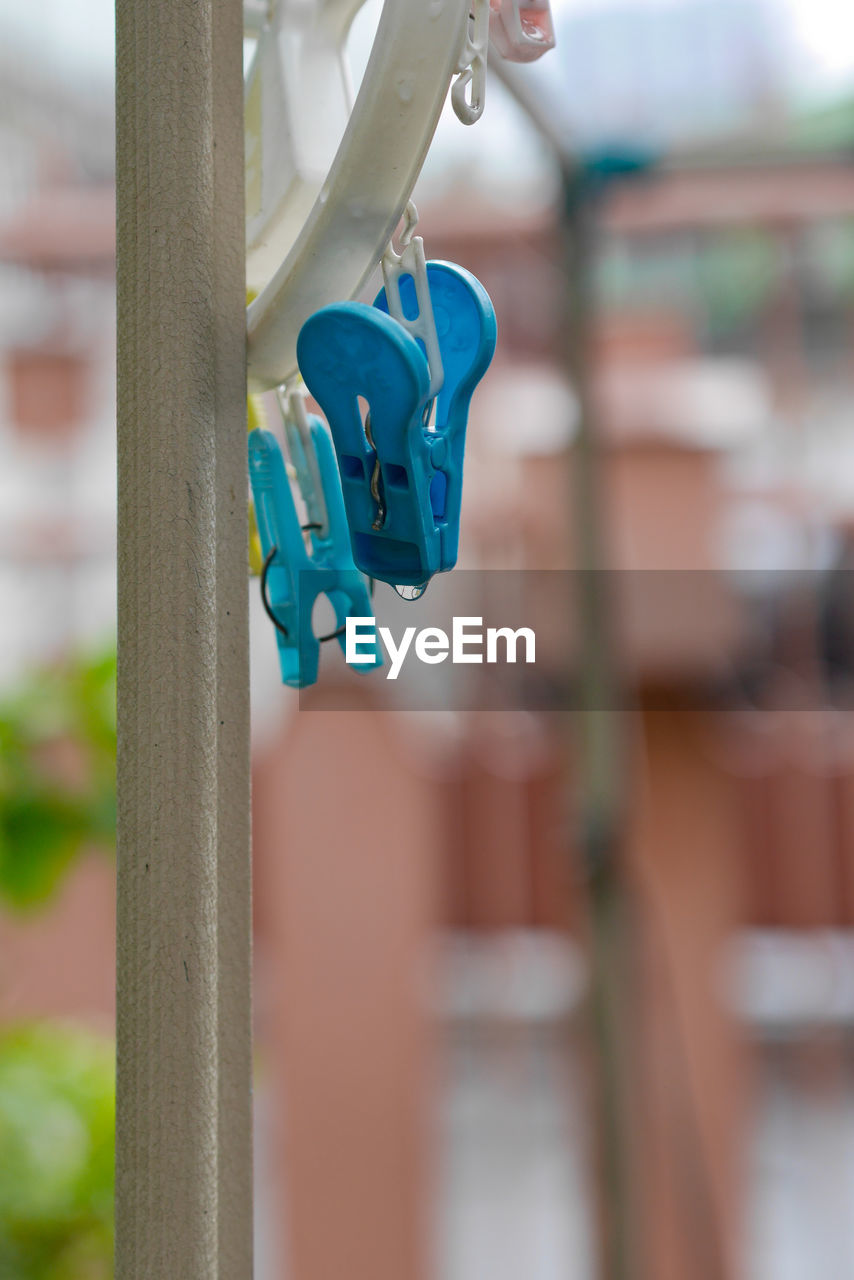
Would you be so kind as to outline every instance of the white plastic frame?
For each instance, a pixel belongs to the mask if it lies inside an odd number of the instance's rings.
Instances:
[[[262,32],[247,86],[247,118],[279,111],[277,127],[292,162],[280,204],[264,193],[265,171],[278,162],[253,153],[248,156],[248,252],[250,283],[256,283],[275,256],[280,264],[248,310],[248,373],[253,391],[280,385],[296,372],[296,341],[303,322],[320,307],[355,295],[380,260],[402,216],[428,148],[460,56],[469,12],[469,0],[385,0],[368,66],[341,139],[325,174],[327,156],[349,96],[343,51],[349,27],[363,0],[279,0],[271,25]],[[275,67],[276,57],[282,70],[272,92],[281,91],[279,102],[266,100],[262,63]],[[272,135],[261,125],[253,137],[253,145]],[[253,185],[261,219],[253,225]]]

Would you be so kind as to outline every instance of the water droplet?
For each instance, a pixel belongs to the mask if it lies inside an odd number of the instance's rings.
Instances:
[[[426,582],[420,585],[394,585],[394,589],[399,597],[409,602],[417,600],[423,596],[427,589],[429,583]]]

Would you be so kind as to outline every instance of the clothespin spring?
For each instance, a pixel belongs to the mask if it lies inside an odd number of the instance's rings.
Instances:
[[[384,525],[387,511],[382,483],[382,471],[378,456],[376,455],[370,483],[370,492],[377,506],[377,513],[372,525],[374,531],[380,531]],[[376,452],[376,448],[372,432],[370,411],[368,411],[365,419],[364,428],[366,439],[370,447]]]
[[[288,630],[277,617],[270,603],[267,588],[267,582],[269,571],[278,551],[278,547],[273,545],[265,558],[260,578],[260,587],[262,603],[267,615],[278,631],[285,636],[289,636]],[[323,643],[340,638],[346,631],[346,623],[333,631],[323,636],[317,637],[319,643]],[[300,527],[305,531],[321,527],[311,522]],[[373,596],[375,582],[374,578],[368,578],[369,592]]]

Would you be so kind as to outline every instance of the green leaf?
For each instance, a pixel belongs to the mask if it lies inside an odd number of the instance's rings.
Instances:
[[[112,848],[115,837],[116,664],[114,647],[92,654],[78,655],[34,672],[0,700],[0,898],[16,908],[31,908],[45,901],[55,891],[75,856],[89,847]]]
[[[17,1028],[0,1036],[0,1280],[107,1280],[112,1273],[114,1101],[114,1057],[112,1043],[75,1030],[44,1024]]]

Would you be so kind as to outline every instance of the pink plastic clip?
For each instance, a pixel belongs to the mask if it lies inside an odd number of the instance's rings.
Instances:
[[[520,63],[535,61],[555,46],[555,35],[549,0],[490,0],[490,40],[496,51],[507,60]]]

